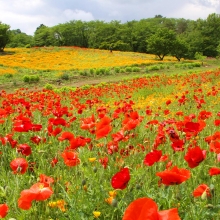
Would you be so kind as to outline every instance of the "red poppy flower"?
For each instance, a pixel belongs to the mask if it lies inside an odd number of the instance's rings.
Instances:
[[[65,119],[61,118],[50,118],[48,121],[48,123],[53,125],[56,126],[60,125],[65,126],[67,125],[67,123]]]
[[[216,132],[212,135],[205,138],[205,140],[209,145],[212,141],[216,141],[220,140],[220,132],[218,131]]]
[[[13,134],[6,134],[6,136],[4,137],[0,137],[0,142],[1,140],[2,145],[6,145],[6,144],[8,141],[12,148],[16,147],[17,143],[17,141],[15,140],[13,140]]]
[[[183,112],[181,111],[175,113],[177,114],[175,115],[179,116],[183,116]]]
[[[19,146],[18,144],[17,151],[17,152],[22,154],[23,155],[28,156],[32,153],[31,148],[28,144],[20,144]]]
[[[156,148],[160,145],[166,142],[166,138],[165,133],[163,129],[164,128],[163,125],[160,125],[158,128],[158,132],[154,142],[154,148]]]
[[[166,102],[166,106],[167,105],[171,104],[171,100],[167,100]]]
[[[179,140],[179,136],[175,130],[171,127],[170,126],[167,130],[166,128],[166,133],[167,133],[170,139],[170,141],[174,142]]]
[[[14,159],[12,162],[11,160],[10,166],[13,171],[14,171],[14,174],[24,174],[26,171],[28,167],[28,162],[23,158],[18,158]]]
[[[42,201],[48,199],[53,193],[52,189],[49,187],[44,185],[44,183],[37,183],[33,185],[32,185],[30,189],[27,189],[22,191],[18,200],[18,207],[22,209],[27,210],[31,208],[32,201],[36,200],[37,201]]]
[[[68,148],[73,149],[77,149],[78,147],[82,147],[86,145],[87,143],[91,142],[91,139],[90,138],[86,138],[81,136],[74,138],[70,140],[70,147]]]
[[[56,136],[60,133],[62,132],[62,128],[61,127],[57,127],[54,129],[53,130],[53,125],[49,125],[47,129],[48,131],[49,136]]]
[[[168,169],[172,166],[173,162],[172,161],[168,161],[168,163],[166,165],[166,169]]]
[[[65,131],[65,132],[62,133],[60,137],[58,137],[59,142],[60,141],[67,140],[72,141],[70,140],[74,139],[74,134],[70,132]]]
[[[197,146],[193,148],[188,148],[188,150],[184,158],[187,162],[190,168],[193,168],[198,166],[206,157],[206,150],[201,150],[199,146]]]
[[[146,109],[145,113],[146,111],[146,115],[152,115],[152,110],[148,109]]]
[[[219,175],[220,173],[220,168],[214,167],[209,169],[209,174],[210,176]]]
[[[28,189],[26,190],[24,190],[22,191],[18,200],[18,207],[24,210],[27,210],[31,208],[32,202],[34,200],[35,196],[35,194]]]
[[[206,194],[207,197],[211,197],[210,190],[210,189],[206,184],[202,184],[198,186],[193,192],[193,196],[196,197],[200,197],[205,194]]]
[[[173,142],[171,146],[172,148],[175,152],[179,151],[183,151],[184,149],[184,141],[182,140],[177,140]]]
[[[156,203],[150,198],[140,198],[138,199],[137,199],[131,203],[129,205],[125,211],[124,215],[122,219],[123,220],[180,220],[180,217],[179,217],[177,208],[175,208],[167,210],[162,211],[158,211],[158,207]]]
[[[109,132],[111,132],[112,128],[110,124],[111,123],[111,119],[106,116],[102,118],[96,125],[96,138],[99,139],[108,135]]]
[[[111,141],[107,144],[108,154],[112,155],[114,153],[118,152],[119,148],[118,146],[118,142],[114,141]]]
[[[206,125],[206,124],[205,122],[201,120],[202,121],[196,122],[198,123],[194,122],[186,122],[185,127],[183,131],[186,132],[192,132],[197,134],[199,132],[203,130],[203,129]]]
[[[7,204],[0,204],[0,218],[4,218],[7,214],[9,210],[9,208]]]
[[[46,142],[46,138],[42,138],[39,136],[34,136],[29,139],[34,143],[38,145],[41,141],[44,143]]]
[[[145,156],[144,163],[145,165],[150,166],[151,166],[155,163],[159,161],[162,155],[162,151],[160,150],[153,150],[153,151],[149,153]]]
[[[215,127],[216,126],[220,126],[220,120],[218,119],[217,118],[214,122]]]
[[[54,183],[54,179],[51,177],[47,176],[43,174],[40,174],[40,181],[39,182],[44,184],[44,186],[47,186],[45,187],[49,186]]]
[[[205,111],[201,111],[199,114],[198,119],[201,120],[205,120],[212,116],[212,113],[210,112],[208,112],[204,110]]]
[[[121,190],[126,188],[128,183],[130,179],[130,173],[128,168],[123,168],[122,170],[117,173],[112,177],[111,184],[114,189],[121,189]]]
[[[171,185],[180,184],[183,182],[184,182],[190,178],[190,171],[187,170],[183,168],[179,168],[176,166],[170,170],[166,170],[161,172],[157,172],[156,175],[160,177],[163,184],[167,185]]]
[[[165,109],[164,111],[164,115],[168,115],[170,112],[170,110],[169,109]]]
[[[95,120],[94,113],[92,116],[87,118],[81,119],[82,123],[80,127],[81,129],[85,130],[89,130],[93,128],[94,126],[95,128]]]
[[[75,166],[79,164],[80,162],[80,161],[76,152],[72,151],[64,151],[62,154],[63,160],[64,158],[64,163],[68,166]]]
[[[51,166],[53,167],[58,163],[58,159],[57,158],[53,158],[51,162]]]
[[[23,116],[24,115],[19,115],[16,119],[13,125],[13,130],[17,132],[21,132],[36,131],[40,131],[42,129],[42,125],[40,124],[32,124],[31,119]]]
[[[112,134],[113,141],[117,142],[123,140],[124,140],[125,136],[124,137],[124,132],[125,131],[121,130],[120,131],[114,134]]]
[[[127,114],[126,116],[122,123],[124,125],[123,128],[125,130],[131,130],[136,128],[140,123],[143,119],[143,117],[138,115],[138,113],[136,110],[135,112],[131,112],[128,116]]]
[[[220,142],[218,141],[212,141],[209,145],[210,147],[210,151],[212,152],[216,152],[214,153],[219,154],[220,152]]]
[[[102,165],[104,168],[105,170],[107,168],[108,162],[108,157],[103,157],[105,158],[100,158],[99,161]]]
[[[42,183],[38,182],[40,183],[36,183],[30,187],[30,191],[34,194],[35,194],[35,196],[34,200],[38,201],[42,201],[48,199],[53,193],[52,189],[49,187],[44,185],[46,184]],[[46,185],[48,185],[47,183]]]

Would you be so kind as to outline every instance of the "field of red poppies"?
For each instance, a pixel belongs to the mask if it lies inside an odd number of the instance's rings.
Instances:
[[[190,219],[199,220],[215,220],[220,219],[220,175],[220,110],[219,106],[220,98],[220,69],[214,71],[169,75],[161,74],[132,79],[117,83],[102,84],[62,91],[45,90],[33,91],[26,89],[20,89],[13,93],[1,92],[0,125],[0,218],[21,220],[25,219],[42,220],[63,220],[67,219],[82,220],[98,219],[103,220],[141,220],[145,219],[156,220],[186,220]]]

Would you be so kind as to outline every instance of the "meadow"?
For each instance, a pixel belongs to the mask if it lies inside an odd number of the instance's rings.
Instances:
[[[17,48],[13,49],[7,48],[4,53],[0,53],[0,89],[8,90],[12,91],[17,88],[28,88],[36,86],[40,88],[62,87],[67,86],[76,87],[87,84],[97,84],[101,82],[115,82],[123,80],[127,78],[134,77],[135,74],[138,77],[149,73],[169,71],[173,72],[174,70],[179,69],[179,72],[201,69],[201,62],[195,62],[184,60],[178,63],[175,58],[167,56],[163,62],[155,58],[155,55],[140,53],[114,51],[111,53],[106,50],[88,49],[76,47],[47,47],[37,48]]]
[[[68,219],[83,220],[122,220],[142,219],[161,220],[212,220],[220,220],[220,188],[219,177],[220,171],[220,111],[219,107],[220,95],[220,68],[217,67],[211,70],[198,66],[198,62],[187,61],[179,63],[170,58],[161,63],[152,57],[147,60],[144,54],[134,54],[124,53],[125,60],[118,55],[116,64],[97,60],[96,65],[87,63],[84,54],[81,58],[85,63],[83,73],[87,73],[84,79],[92,81],[93,78],[99,79],[101,83],[81,86],[71,86],[71,71],[80,71],[80,65],[71,70],[67,57],[64,65],[64,54],[61,63],[62,73],[68,73],[68,79],[63,87],[43,81],[43,73],[56,77],[60,70],[55,68],[44,47],[32,50],[42,50],[47,58],[41,59],[41,63],[26,61],[21,54],[26,52],[13,53],[12,49],[0,58],[0,65],[4,72],[1,79],[9,83],[15,78],[23,83],[21,88],[1,90],[0,126],[0,218],[22,220],[26,219],[43,220],[64,220]],[[110,74],[91,75],[102,68],[106,69],[110,68]],[[24,74],[27,78],[39,73],[39,81],[24,81]],[[118,81],[107,83],[103,80],[108,76]],[[105,53],[112,57],[121,52]],[[48,84],[41,88],[42,81]],[[17,72],[6,73],[6,69]],[[119,71],[126,70],[124,75]],[[4,76],[11,73],[12,77]],[[117,78],[121,73],[123,78]],[[135,55],[138,59],[131,58]]]

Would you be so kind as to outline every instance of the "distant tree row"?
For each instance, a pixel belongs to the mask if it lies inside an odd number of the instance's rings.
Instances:
[[[152,53],[156,55],[162,60],[165,55],[173,55],[179,60],[182,58],[194,58],[195,53],[198,52],[209,57],[215,57],[219,55],[220,41],[220,15],[214,13],[209,15],[206,19],[190,20],[183,19],[167,18],[160,15],[157,15],[153,18],[142,19],[138,21],[135,20],[122,23],[116,20],[110,22],[98,21],[100,20],[85,22],[78,20],[74,20],[61,24],[52,27],[48,27],[42,24],[35,31],[34,36],[30,36],[18,30],[7,30],[9,38],[7,42],[7,47],[52,46],[76,46],[88,48],[107,49],[111,48],[114,50],[129,51],[145,53]],[[2,23],[0,26],[0,43],[1,41],[1,37]]]

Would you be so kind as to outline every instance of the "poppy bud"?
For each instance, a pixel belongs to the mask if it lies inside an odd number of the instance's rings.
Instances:
[[[205,190],[201,196],[201,199],[204,200],[207,198],[207,194]]]
[[[86,183],[86,179],[83,179],[82,182],[83,187]]]
[[[204,207],[209,208],[213,208],[215,207],[211,204],[208,204]]]
[[[117,199],[113,199],[111,204],[113,207],[117,207],[118,202]]]
[[[136,186],[137,191],[138,190],[142,189],[141,188],[141,187],[138,183]]]

